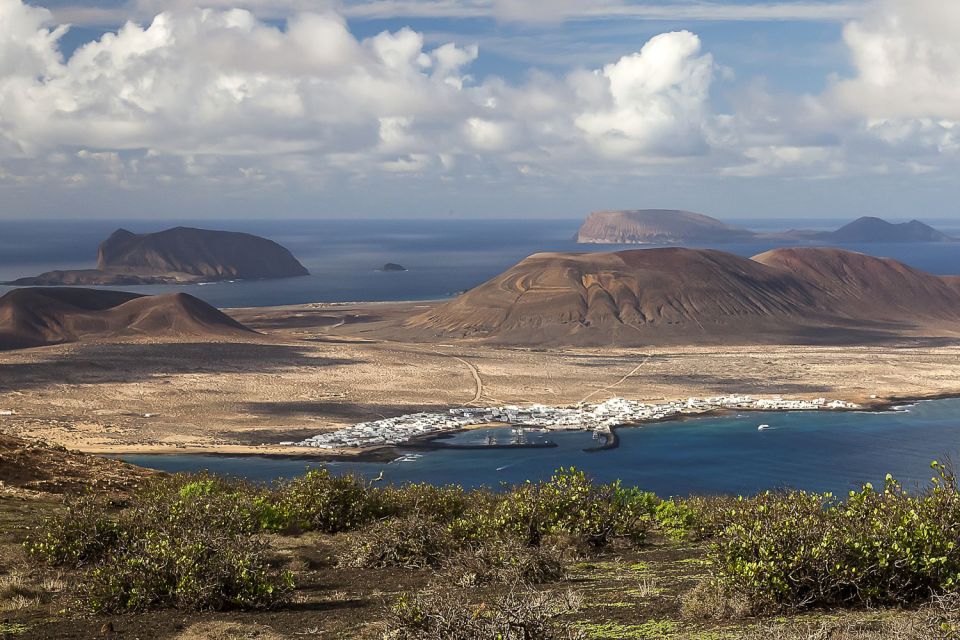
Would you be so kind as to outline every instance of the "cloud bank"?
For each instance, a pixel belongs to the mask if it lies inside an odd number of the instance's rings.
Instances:
[[[855,72],[832,80],[819,95],[786,95],[767,91],[762,82],[735,82],[692,31],[680,30],[655,35],[631,53],[598,68],[576,68],[561,76],[531,70],[523,81],[512,82],[493,76],[477,81],[470,69],[482,52],[470,41],[427,45],[424,35],[405,27],[360,39],[352,33],[342,12],[332,9],[294,13],[279,26],[244,8],[200,9],[185,1],[141,24],[130,22],[64,57],[58,45],[67,30],[49,11],[14,0],[0,0],[0,184],[28,189],[98,187],[154,190],[192,184],[237,191],[360,189],[401,179],[428,185],[497,185],[506,190],[549,190],[559,183],[644,176],[829,178],[880,173],[936,173],[955,168],[960,139],[960,9],[939,0],[880,0],[869,16],[847,23],[843,36]],[[535,7],[525,0],[499,0],[491,7],[508,19],[534,19]],[[557,6],[560,13],[584,9],[578,2]],[[734,88],[722,111],[715,96]]]

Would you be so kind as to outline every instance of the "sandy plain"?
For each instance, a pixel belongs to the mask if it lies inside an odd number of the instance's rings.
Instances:
[[[557,406],[612,397],[657,401],[731,393],[798,398],[826,397],[876,405],[912,398],[960,395],[960,344],[946,339],[918,339],[853,346],[812,346],[792,345],[534,349],[497,346],[470,341],[402,342],[383,338],[382,327],[431,303],[343,303],[227,310],[230,315],[262,333],[246,338],[220,342],[87,342],[0,353],[0,411],[11,410],[15,415],[0,416],[0,432],[42,439],[82,451],[102,453],[201,453],[322,456],[330,453],[278,444],[370,419],[455,406],[539,403]]]

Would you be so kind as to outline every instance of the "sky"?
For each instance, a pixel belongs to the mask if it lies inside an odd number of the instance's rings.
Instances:
[[[0,218],[110,218],[579,217],[598,209],[673,208],[694,210],[724,218],[847,218],[874,214],[896,219],[960,219],[960,4],[954,0],[745,1],[741,0],[175,0],[0,0]]]

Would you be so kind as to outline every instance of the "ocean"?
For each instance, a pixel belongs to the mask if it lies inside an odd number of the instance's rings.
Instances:
[[[388,463],[328,463],[335,473],[357,473],[372,479],[382,472],[386,483],[422,482],[490,487],[546,479],[559,467],[576,466],[602,482],[615,480],[666,496],[698,494],[725,494],[746,495],[770,489],[793,488],[842,495],[868,481],[880,487],[889,472],[911,491],[928,485],[932,474],[930,461],[960,461],[960,398],[921,402],[897,412],[844,412],[746,413],[679,420],[619,430],[620,445],[618,449],[588,453],[582,449],[596,445],[587,432],[567,432],[530,435],[554,441],[558,446],[551,449],[433,450],[412,456],[407,461]],[[137,455],[122,457],[130,463],[174,472],[203,470],[260,481],[302,475],[312,464],[303,460],[254,457],[223,457],[192,455]],[[462,432],[446,442],[452,444],[482,443],[489,431]],[[759,424],[769,424],[771,428],[758,432]]]
[[[579,245],[573,241],[580,220],[252,220],[197,223],[183,220],[119,221],[26,221],[0,222],[0,282],[55,269],[75,269],[95,267],[97,245],[119,226],[137,233],[157,231],[181,224],[248,232],[273,239],[291,250],[311,272],[310,276],[292,279],[172,286],[120,287],[142,293],[187,292],[221,308],[299,304],[312,302],[425,300],[447,298],[488,280],[530,254],[543,251],[607,251],[637,246]],[[960,243],[847,245],[842,248],[898,259],[912,266],[941,275],[960,274]],[[847,221],[799,220],[729,220],[735,224],[768,231],[796,228],[833,229]],[[776,244],[755,242],[707,247],[749,256],[774,248]],[[408,267],[406,272],[378,272],[387,261]],[[947,232],[960,234],[955,221],[935,225]],[[0,286],[0,295],[10,289]]]

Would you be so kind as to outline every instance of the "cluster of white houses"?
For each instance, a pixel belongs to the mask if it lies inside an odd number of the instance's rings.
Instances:
[[[335,431],[318,435],[301,442],[284,444],[332,449],[365,448],[406,443],[415,438],[482,425],[510,425],[550,430],[587,430],[607,432],[614,427],[661,420],[682,415],[693,415],[718,410],[787,411],[838,410],[858,409],[859,405],[838,400],[828,401],[824,398],[809,400],[792,400],[780,398],[756,399],[742,394],[708,398],[690,398],[686,400],[661,403],[647,403],[617,398],[596,404],[584,403],[568,407],[554,407],[534,405],[528,407],[510,406],[491,408],[474,408],[468,407],[451,409],[446,413],[419,413],[361,423]]]

